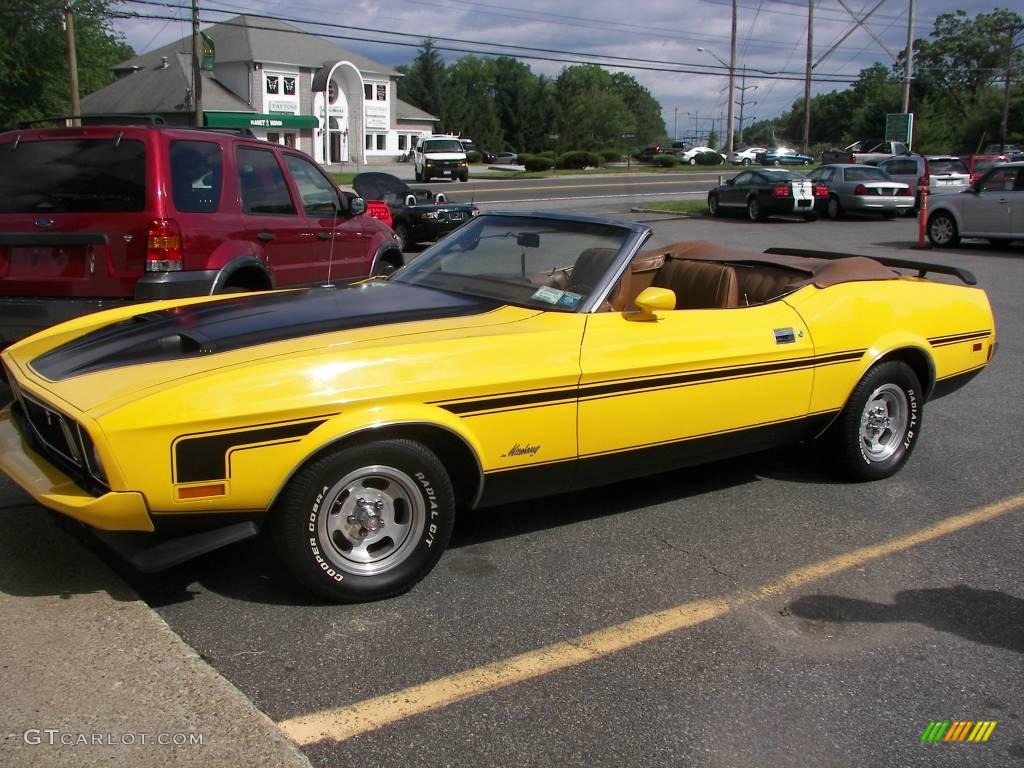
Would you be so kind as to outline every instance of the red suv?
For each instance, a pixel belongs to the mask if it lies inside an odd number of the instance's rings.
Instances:
[[[389,226],[365,214],[365,201],[347,197],[309,156],[299,151],[238,134],[158,125],[98,125],[70,128],[24,128],[0,134],[0,347],[53,323],[124,302],[344,282],[372,274],[387,274],[403,264],[400,246]]]

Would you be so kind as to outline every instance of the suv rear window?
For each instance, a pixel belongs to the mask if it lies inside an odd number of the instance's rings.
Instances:
[[[967,174],[968,172],[965,166],[961,160],[956,158],[949,159],[929,159],[929,173],[933,175],[954,173]]]
[[[0,213],[81,213],[136,212],[146,210],[146,155],[144,143],[138,140],[90,139],[76,139],[25,141],[0,145],[3,164],[0,174]]]
[[[170,143],[170,160],[173,202],[176,209],[181,212],[214,212],[218,209],[221,195],[222,171],[222,162],[220,145],[212,142],[184,140],[177,140]]]

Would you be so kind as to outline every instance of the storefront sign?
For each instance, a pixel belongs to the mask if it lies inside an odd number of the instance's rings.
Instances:
[[[206,111],[204,115],[205,125],[209,127],[230,128],[260,128],[264,129],[293,128],[299,129],[317,127],[318,119],[310,115],[253,113],[235,112],[214,112]]]

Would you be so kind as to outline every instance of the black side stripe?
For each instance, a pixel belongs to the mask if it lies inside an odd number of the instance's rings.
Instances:
[[[501,394],[478,399],[454,402],[436,401],[430,404],[438,405],[453,414],[470,415],[486,411],[515,410],[534,406],[573,402],[578,399],[594,399],[631,393],[698,384],[725,379],[767,375],[791,370],[839,364],[859,360],[867,350],[854,350],[834,354],[742,366],[727,367],[672,374],[659,374],[645,377],[597,382],[576,387]]]
[[[929,338],[928,340],[929,344],[934,347],[943,346],[971,341],[988,338],[992,335],[990,330],[978,331],[958,334]]]
[[[204,481],[223,480],[228,478],[228,454],[234,449],[259,443],[290,442],[308,434],[325,422],[325,417],[316,420],[293,423],[260,426],[244,430],[184,437],[179,438],[173,443],[174,461],[174,483],[183,483]]]

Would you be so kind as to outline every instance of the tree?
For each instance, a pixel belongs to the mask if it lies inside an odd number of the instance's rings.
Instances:
[[[5,127],[16,121],[71,114],[70,92],[68,82],[66,39],[63,24],[63,3],[59,0],[5,0],[0,9],[0,26],[8,32],[0,49],[0,125]],[[111,0],[74,0],[75,47],[78,66],[79,92],[84,95],[100,89],[113,82],[112,66],[134,56],[134,52],[111,26],[110,8]]]
[[[399,81],[399,97],[419,108],[441,119],[442,128],[446,128],[448,115],[446,94],[447,86],[447,68],[432,39],[427,38],[411,66],[399,68],[406,76]]]

